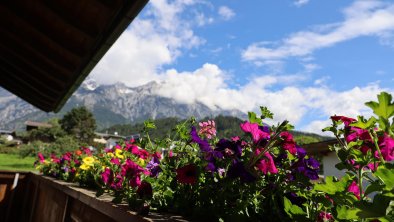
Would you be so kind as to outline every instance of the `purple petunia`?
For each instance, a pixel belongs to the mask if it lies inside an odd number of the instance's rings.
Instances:
[[[251,173],[246,170],[242,162],[238,161],[239,160],[234,160],[228,171],[227,176],[230,178],[240,178],[241,182],[246,183],[254,182],[257,179]]]
[[[237,156],[241,156],[242,152],[241,142],[239,140],[237,141],[232,141],[225,139],[220,139],[218,143],[216,145],[217,148],[214,150],[217,151],[225,152],[227,148],[231,153],[232,153]],[[228,153],[227,151],[226,153]]]
[[[212,149],[208,141],[204,140],[199,137],[195,127],[193,126],[191,130],[190,135],[192,139],[192,141],[198,144],[202,152],[211,152],[212,150]]]
[[[158,175],[162,170],[159,165],[160,165],[160,161],[158,157],[157,156],[153,156],[147,165],[146,168],[150,173],[150,176],[155,177],[159,176]]]

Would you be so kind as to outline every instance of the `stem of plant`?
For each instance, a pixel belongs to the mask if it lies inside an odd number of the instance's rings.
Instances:
[[[360,200],[363,201],[364,197],[362,184],[363,180],[363,167],[360,167],[358,171],[358,184],[360,192]]]
[[[376,132],[372,129],[372,134],[371,131],[368,131],[369,135],[372,139],[374,143],[375,147],[377,150],[379,154],[380,160],[384,165],[385,163],[385,161],[382,154],[378,144],[377,141],[377,136]]]
[[[257,161],[263,157],[263,155],[271,149],[275,143],[272,143],[272,141],[276,142],[276,139],[280,134],[283,130],[283,127],[288,123],[287,119],[286,121],[284,121],[279,125],[274,134],[269,140],[265,147],[264,148],[257,156],[253,156],[249,162],[248,167],[248,168],[252,168],[256,163]]]
[[[152,149],[153,151],[154,148],[153,143],[152,143],[148,132],[146,132],[147,138]]]

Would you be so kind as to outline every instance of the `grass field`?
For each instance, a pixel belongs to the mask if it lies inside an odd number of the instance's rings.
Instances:
[[[14,170],[19,171],[35,171],[35,169],[33,165],[35,160],[35,158],[34,157],[30,157],[22,158],[17,155],[11,154],[0,154],[0,170]]]

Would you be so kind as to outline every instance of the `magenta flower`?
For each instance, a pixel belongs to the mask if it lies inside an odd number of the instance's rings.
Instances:
[[[125,164],[122,165],[121,170],[121,175],[127,178],[129,178],[129,182],[130,186],[135,187],[139,186],[140,182],[140,175],[144,170],[137,164],[131,160],[129,159],[127,159],[125,163]]]
[[[269,173],[274,174],[278,173],[278,169],[276,167],[273,159],[271,155],[267,152],[265,152],[263,157],[256,165],[256,166],[259,170],[265,174]]]
[[[114,180],[111,185],[111,188],[118,191],[122,190],[123,186],[122,185],[124,180],[122,176],[121,175],[117,175],[114,179]]]
[[[394,160],[394,139],[389,136],[390,135],[384,134],[384,136],[379,138],[378,144],[382,154],[384,160],[389,161],[390,161]],[[379,156],[378,152],[375,152],[375,155],[378,159],[379,157]]]
[[[130,150],[131,148],[131,153],[139,157],[139,158],[146,159],[150,156],[149,152],[143,149],[141,149],[137,146],[133,145],[127,148]]]
[[[54,154],[51,154],[51,160],[54,164],[55,163],[59,164],[60,163],[60,159]]]
[[[251,123],[246,121],[246,122],[240,124],[241,129],[246,133],[250,133],[252,135],[253,141],[256,145],[258,143],[263,139],[268,139],[270,135],[269,133],[262,131],[257,123]]]
[[[351,123],[356,122],[356,119],[351,118],[343,116],[331,116],[331,119],[335,121],[342,121],[345,125],[345,127],[348,127]]]
[[[37,155],[39,159],[40,164],[41,163],[44,163],[45,162],[45,158],[42,153],[39,152]]]
[[[327,222],[334,221],[334,219],[331,213],[328,213],[323,211],[319,213],[317,221],[320,222]]]
[[[348,188],[348,192],[350,192],[354,194],[357,198],[358,199],[360,200],[360,190],[356,182],[357,181],[353,181]]]
[[[139,174],[133,177],[129,180],[129,185],[132,187],[137,187],[141,185],[140,175]]]
[[[216,136],[216,126],[214,120],[209,120],[206,122],[201,122],[199,123],[200,129],[198,133],[203,136],[204,136],[209,139],[213,138],[212,137]]]
[[[101,175],[102,181],[103,179],[104,184],[109,185],[107,184],[112,184],[114,178],[113,175],[112,170],[108,168],[107,167]]]
[[[120,162],[118,158],[113,158],[109,161],[112,163],[119,166],[120,164]]]
[[[296,144],[293,138],[293,135],[288,132],[282,132],[280,135],[280,136],[283,140],[282,147],[286,150],[288,150],[291,154],[295,155],[297,153]]]
[[[347,136],[346,134],[346,140],[349,144],[349,142],[356,141],[358,139],[366,141],[372,141],[372,140],[367,130],[361,129],[357,127],[350,127],[350,132]]]

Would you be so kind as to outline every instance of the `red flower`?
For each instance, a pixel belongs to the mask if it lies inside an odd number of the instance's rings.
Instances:
[[[197,179],[197,169],[195,165],[193,164],[189,164],[176,170],[177,174],[176,178],[179,183],[188,184],[192,184],[196,183]]]
[[[343,122],[344,123],[347,128],[349,125],[350,124],[357,121],[356,120],[356,119],[351,118],[343,116],[331,116],[331,119],[335,121],[339,121],[339,120]]]
[[[291,154],[295,155],[297,152],[296,146],[295,142],[293,138],[293,135],[288,132],[282,132],[280,135],[280,136],[283,140],[283,142],[282,147],[286,150],[288,150]]]
[[[138,187],[137,192],[138,196],[142,199],[142,198],[146,198],[151,199],[153,195],[153,192],[152,187],[150,183],[145,181],[142,181],[140,185]]]

